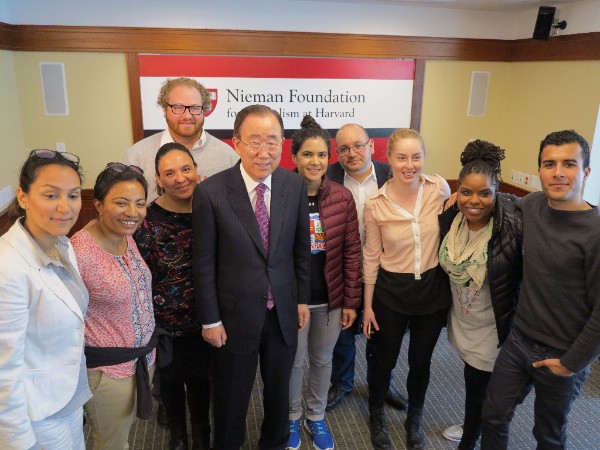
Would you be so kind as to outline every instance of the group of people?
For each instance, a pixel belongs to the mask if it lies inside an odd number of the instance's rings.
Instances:
[[[33,149],[22,167],[16,199],[10,207],[14,225],[0,239],[0,447],[8,449],[84,449],[83,413],[91,425],[95,449],[126,449],[133,417],[150,418],[153,392],[166,416],[170,449],[239,449],[245,441],[245,421],[257,370],[261,373],[264,417],[257,446],[262,449],[300,449],[303,425],[317,450],[334,449],[335,440],[325,421],[325,412],[338,406],[354,387],[355,334],[365,334],[371,442],[375,450],[392,448],[384,404],[407,410],[404,425],[407,448],[424,449],[423,416],[433,351],[445,325],[450,342],[463,361],[466,396],[458,449],[475,449],[481,435],[481,449],[506,449],[513,412],[534,386],[536,395],[534,435],[541,449],[565,449],[567,416],[595,359],[600,355],[600,232],[600,211],[583,200],[582,190],[590,171],[588,142],[573,130],[550,133],[540,144],[538,164],[543,191],[520,198],[498,192],[504,149],[479,139],[464,147],[455,195],[441,176],[422,173],[427,153],[422,136],[413,129],[398,129],[389,138],[386,163],[371,159],[375,145],[362,125],[346,123],[335,135],[338,162],[331,165],[332,137],[309,115],[292,136],[291,151],[297,174],[279,167],[285,130],[279,113],[265,105],[250,105],[236,114],[231,148],[204,131],[204,112],[211,108],[208,91],[193,79],[181,78],[165,81],[158,98],[168,129],[134,144],[122,162],[110,162],[96,179],[93,202],[99,216],[68,239],[81,208],[81,169],[77,155]],[[393,386],[392,374],[405,334],[409,335],[407,400]],[[186,409],[191,423],[191,447],[188,438]]]

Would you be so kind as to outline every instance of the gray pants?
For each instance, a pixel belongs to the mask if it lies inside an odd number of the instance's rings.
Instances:
[[[324,418],[332,367],[333,349],[341,330],[341,323],[342,307],[328,312],[326,306],[310,308],[310,320],[308,326],[298,334],[298,345],[290,381],[289,420],[298,420],[302,415],[302,392],[303,370],[307,353],[309,358],[309,370],[307,383],[308,387],[306,402],[306,417],[312,421],[320,420]]]

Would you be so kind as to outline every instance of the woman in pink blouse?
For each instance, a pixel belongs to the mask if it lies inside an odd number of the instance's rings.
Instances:
[[[398,129],[390,137],[387,154],[394,176],[365,204],[364,215],[366,242],[363,251],[364,303],[363,322],[363,333],[370,339],[367,344],[368,378],[371,441],[375,449],[390,449],[391,445],[386,426],[383,407],[390,380],[390,375],[396,364],[403,338],[410,324],[410,340],[408,352],[409,373],[407,378],[408,410],[405,425],[408,449],[424,449],[425,441],[421,424],[426,391],[429,383],[431,356],[445,322],[451,299],[448,278],[439,265],[438,256],[440,237],[437,217],[450,193],[448,183],[438,175],[429,176],[422,173],[425,151],[421,135],[413,129]]]
[[[94,440],[94,450],[101,449],[114,450],[128,448],[127,440],[134,415],[134,406],[138,403],[138,417],[147,418],[151,404],[148,378],[153,369],[155,358],[154,343],[150,342],[155,326],[154,321],[150,271],[138,251],[132,236],[146,215],[147,183],[141,170],[135,166],[127,166],[120,163],[109,163],[104,171],[98,176],[94,189],[94,204],[98,212],[98,219],[93,220],[72,237],[72,241],[82,277],[90,296],[88,311],[85,321],[85,334],[89,384],[93,397],[84,407],[92,427]]]

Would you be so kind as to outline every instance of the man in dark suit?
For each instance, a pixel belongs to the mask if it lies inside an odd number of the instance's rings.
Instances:
[[[366,130],[362,126],[355,124],[346,124],[339,129],[336,135],[336,146],[339,162],[330,165],[327,174],[331,180],[343,185],[352,192],[356,204],[359,221],[361,240],[364,244],[363,208],[366,201],[373,196],[389,177],[390,171],[390,164],[372,159],[374,151],[374,141],[370,139]],[[331,410],[338,406],[345,395],[349,394],[354,387],[355,354],[355,335],[360,332],[360,320],[356,320],[354,325],[350,328],[341,332],[334,349],[331,385],[328,395],[327,410]],[[406,409],[406,401],[391,383],[386,400],[391,406],[401,410]]]
[[[284,449],[288,438],[288,401],[289,380],[297,346],[297,332],[307,324],[309,317],[307,304],[310,293],[310,267],[309,220],[306,185],[303,179],[295,173],[277,167],[281,158],[283,135],[283,121],[277,112],[264,105],[251,105],[239,111],[235,119],[233,145],[242,160],[237,165],[215,175],[198,185],[193,197],[194,269],[196,298],[204,339],[215,347],[214,374],[215,385],[214,398],[215,448],[221,450],[239,449],[245,439],[245,419],[259,359],[263,388],[264,419],[258,444],[260,449]]]

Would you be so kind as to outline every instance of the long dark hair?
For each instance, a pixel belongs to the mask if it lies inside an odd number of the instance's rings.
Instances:
[[[110,189],[117,183],[125,181],[136,181],[140,183],[144,190],[145,198],[147,198],[148,190],[148,184],[143,174],[143,172],[135,170],[128,166],[118,163],[109,163],[105,169],[98,175],[94,187],[94,199],[103,202]],[[110,167],[114,164],[120,165],[126,169],[123,170],[115,170]]]
[[[313,138],[320,138],[324,140],[327,146],[328,154],[329,158],[331,155],[331,139],[329,133],[320,126],[311,115],[305,115],[301,123],[301,128],[293,133],[291,148],[291,154],[296,155],[306,140]]]
[[[73,161],[61,155],[61,153],[53,150],[40,149],[38,150],[32,150],[28,158],[21,168],[19,179],[19,187],[25,193],[29,193],[31,186],[36,180],[41,169],[46,166],[55,165],[72,168],[77,174],[81,184],[83,177],[81,167],[78,162]],[[17,198],[14,198],[7,210],[7,215],[9,222],[13,222],[18,218],[25,215],[25,210],[19,204]],[[37,152],[43,152],[54,153],[54,156],[49,158],[37,156]]]
[[[166,155],[172,151],[181,151],[189,156],[193,163],[194,167],[197,167],[197,164],[188,148],[181,144],[173,142],[167,143],[160,147],[155,157],[155,171],[156,175],[160,175],[158,168],[160,160]],[[161,188],[157,181],[155,188],[156,193],[160,196],[164,194],[164,189]]]

